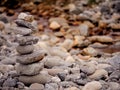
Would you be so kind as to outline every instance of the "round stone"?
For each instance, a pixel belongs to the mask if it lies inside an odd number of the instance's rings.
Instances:
[[[45,53],[40,50],[34,52],[33,53],[24,55],[18,56],[17,61],[18,63],[25,64],[29,64],[40,61],[41,60],[42,60],[45,55]]]
[[[28,45],[26,46],[18,46],[16,49],[18,53],[22,55],[27,54],[29,54],[33,52],[34,48],[34,46],[32,45]]]

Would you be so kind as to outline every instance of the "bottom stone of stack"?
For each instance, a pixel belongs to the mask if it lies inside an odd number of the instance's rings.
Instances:
[[[21,76],[18,78],[19,80],[20,81],[27,85],[31,84],[36,83],[44,84],[50,82],[52,77],[50,75],[46,74],[45,75],[43,74],[37,74],[39,75],[31,76]]]

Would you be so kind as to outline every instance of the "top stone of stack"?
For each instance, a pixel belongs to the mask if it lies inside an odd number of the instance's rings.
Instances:
[[[34,27],[36,26],[32,24],[35,24],[35,21],[32,15],[28,15],[25,13],[20,13],[18,16],[17,20],[15,20],[15,23],[18,25],[12,29],[14,30],[16,34],[21,34],[19,35],[27,36],[31,34],[32,32],[38,30]]]

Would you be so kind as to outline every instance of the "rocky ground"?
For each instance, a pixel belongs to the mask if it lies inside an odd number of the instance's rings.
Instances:
[[[65,4],[58,2],[54,4],[54,2],[48,4],[44,2],[42,3],[38,1],[25,4],[21,4],[21,8],[10,8],[2,6],[0,8],[0,69],[0,90],[120,90],[120,0],[105,0],[102,2],[99,0],[94,4],[87,3],[86,0],[77,0],[73,3]]]

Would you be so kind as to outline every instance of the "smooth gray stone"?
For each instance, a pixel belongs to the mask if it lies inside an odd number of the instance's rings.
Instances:
[[[17,61],[18,63],[25,64],[29,64],[40,61],[44,58],[45,54],[45,53],[40,50],[36,51],[34,51],[34,52],[30,54],[22,55],[18,56]]]
[[[32,45],[28,45],[24,46],[18,46],[16,49],[17,52],[22,55],[29,54],[33,52],[34,50],[34,46]]]

